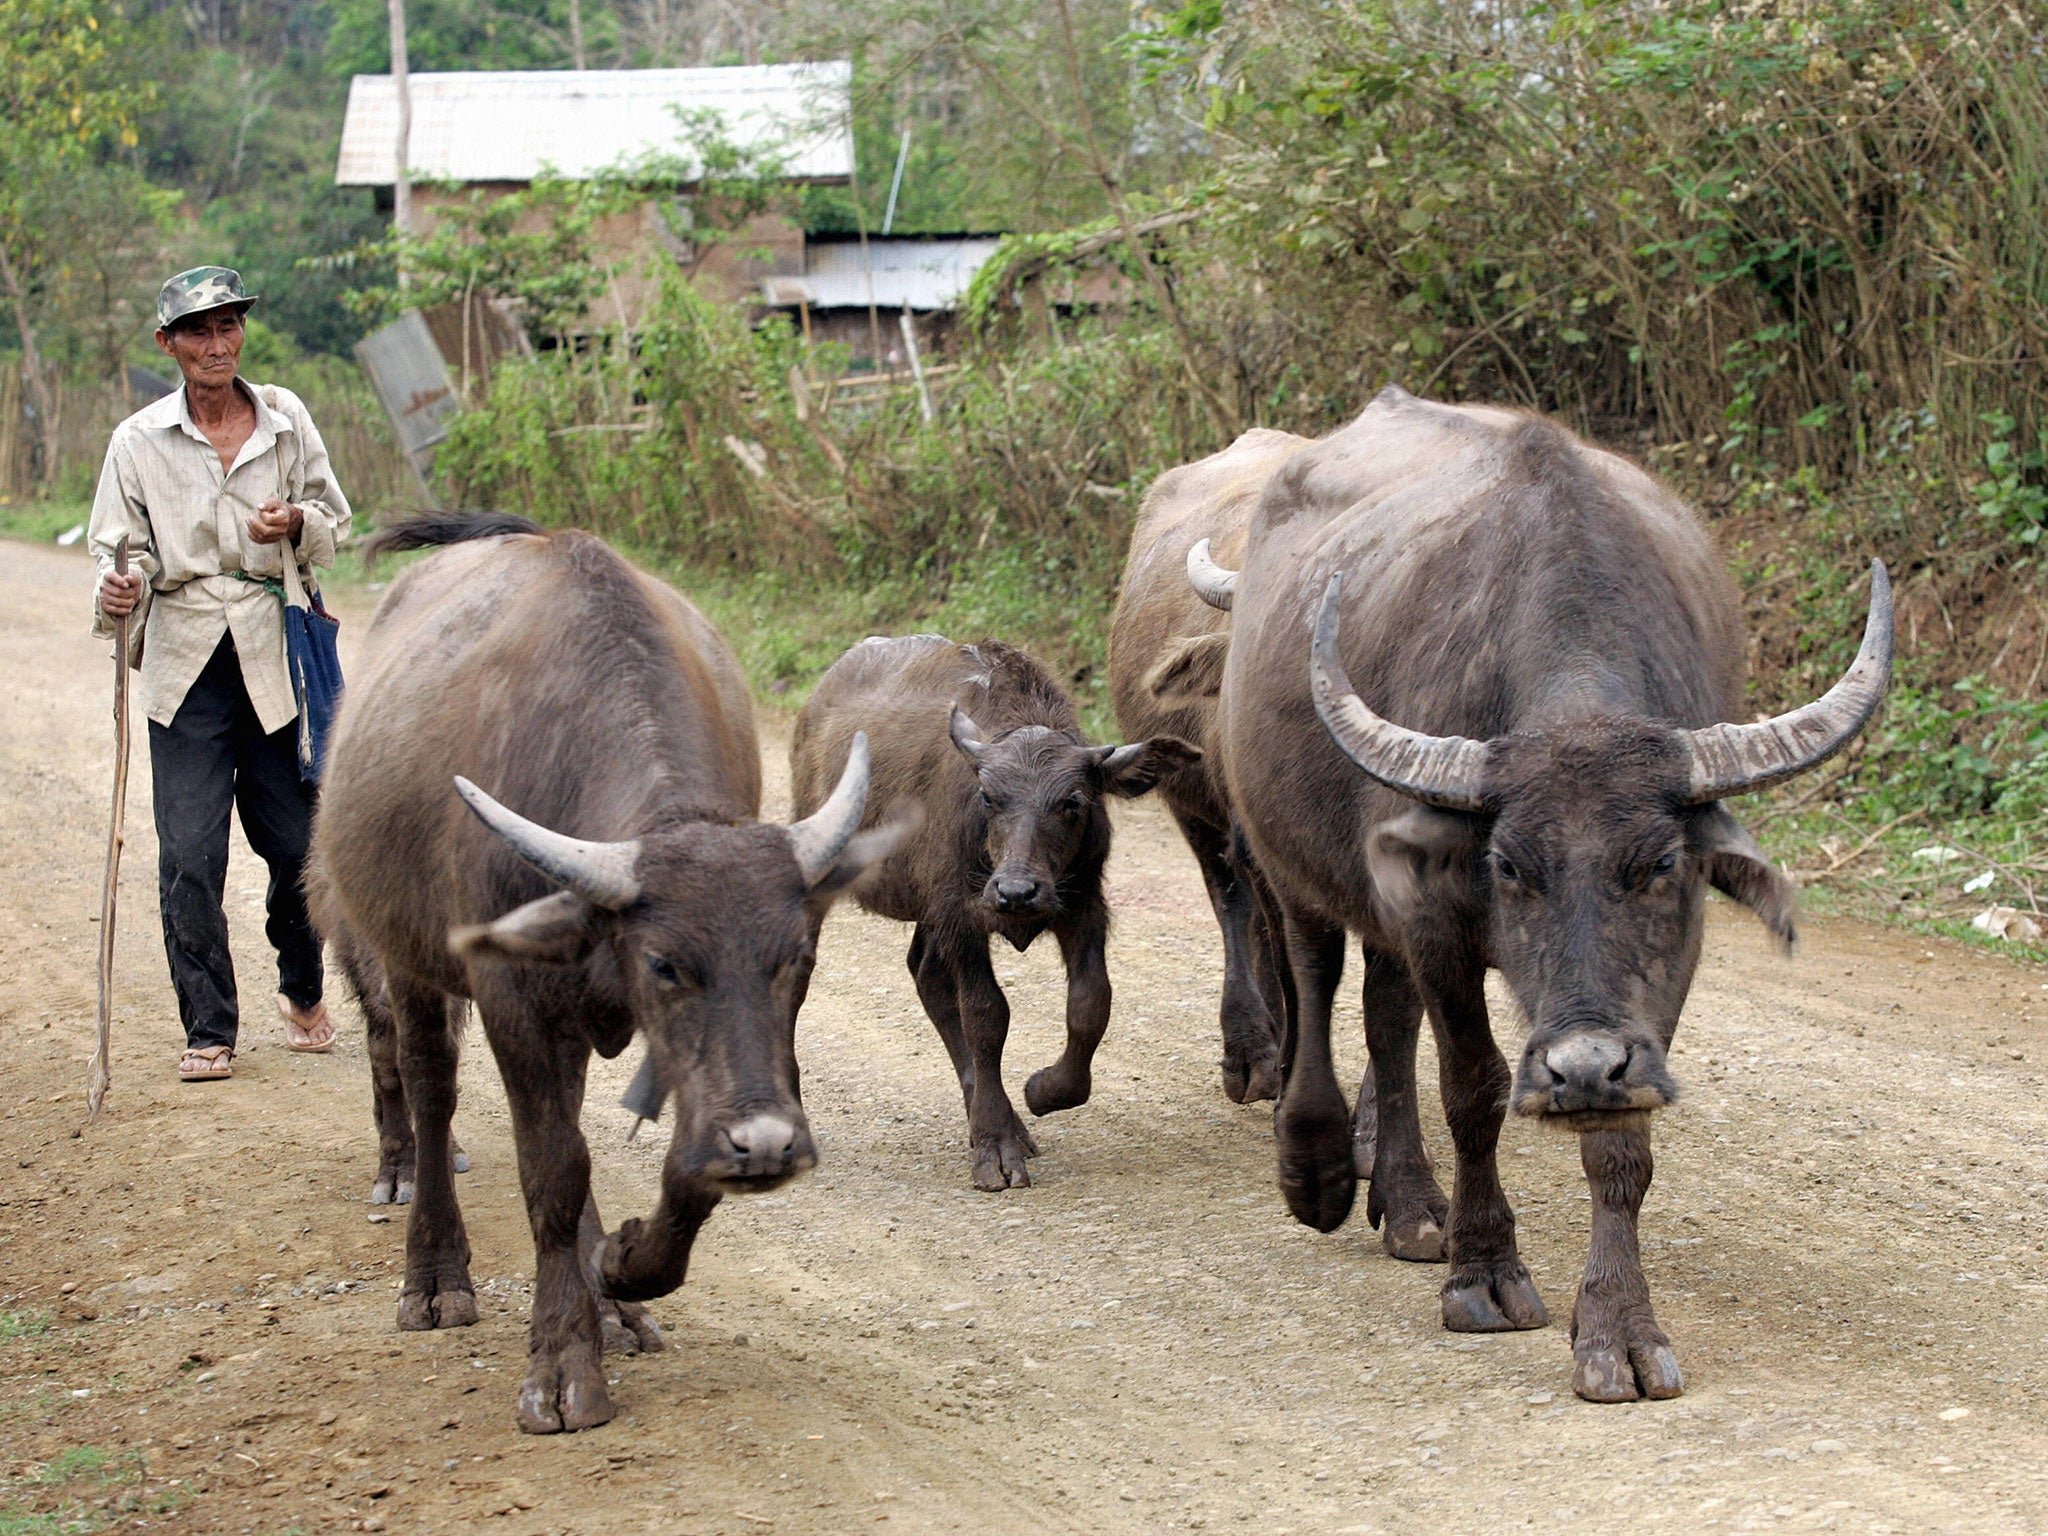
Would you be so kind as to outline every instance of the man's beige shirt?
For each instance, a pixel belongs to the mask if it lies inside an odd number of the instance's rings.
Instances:
[[[281,579],[284,542],[262,545],[249,538],[246,525],[264,500],[278,495],[304,513],[296,554],[303,577],[315,566],[330,567],[351,523],[351,509],[335,481],[326,448],[302,401],[278,386],[253,387],[237,379],[256,404],[257,426],[225,475],[217,451],[191,419],[183,387],[126,418],[113,432],[90,518],[89,543],[103,573],[112,568],[115,543],[127,533],[133,565],[144,576],[141,699],[148,718],[167,727],[225,633],[231,633],[249,696],[265,733],[279,730],[298,715],[285,658],[282,603],[271,591],[233,573]],[[95,635],[112,636],[112,622],[95,608]]]

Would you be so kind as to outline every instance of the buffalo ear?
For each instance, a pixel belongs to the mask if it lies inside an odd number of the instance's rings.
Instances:
[[[1153,788],[1162,778],[1200,761],[1203,755],[1201,749],[1176,737],[1162,736],[1145,741],[1101,750],[1105,753],[1099,766],[1103,788],[1106,793],[1128,798],[1141,796]]]
[[[1182,641],[1152,669],[1145,681],[1146,690],[1161,703],[1172,705],[1214,698],[1218,695],[1230,638],[1226,631],[1188,638]]]
[[[1418,804],[1373,828],[1367,840],[1367,855],[1376,903],[1398,924],[1413,916],[1426,891],[1450,880],[1464,880],[1480,835],[1473,817]]]
[[[525,904],[486,924],[455,927],[449,934],[449,948],[465,961],[483,958],[551,964],[573,964],[586,958],[600,940],[601,910],[575,892],[561,891]]]
[[[870,869],[892,856],[922,825],[925,813],[922,803],[909,799],[896,801],[882,821],[874,827],[856,834],[848,843],[833,868],[808,891],[808,899],[817,902],[828,901],[846,889]]]
[[[1788,953],[1796,941],[1796,887],[1767,856],[1751,834],[1719,803],[1697,817],[1693,830],[1693,844],[1702,861],[1710,884],[1731,899],[1750,909]]]

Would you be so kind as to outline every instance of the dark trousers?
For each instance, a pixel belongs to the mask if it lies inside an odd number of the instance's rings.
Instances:
[[[297,723],[264,734],[246,691],[232,637],[225,635],[168,727],[150,721],[149,732],[163,930],[169,966],[189,1047],[235,1046],[238,1023],[237,993],[224,905],[231,807],[238,810],[247,841],[269,867],[266,935],[279,956],[279,990],[296,1004],[307,1006],[322,998],[321,945],[309,919],[300,880],[309,840],[314,796],[300,781],[296,752]]]

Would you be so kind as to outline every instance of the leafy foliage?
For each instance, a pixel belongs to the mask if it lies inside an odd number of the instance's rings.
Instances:
[[[409,67],[421,71],[549,69],[565,67],[572,60],[568,0],[410,0],[407,9],[407,50]],[[391,67],[387,0],[333,0],[332,25],[325,48],[327,67],[336,74],[388,73]],[[586,47],[600,54],[617,39],[618,30],[612,8],[587,4]]]
[[[1946,471],[1961,483],[1980,473],[1987,411],[2007,409],[2030,441],[2048,405],[2048,383],[2021,362],[2048,345],[2048,268],[2022,232],[2048,192],[2048,75],[2029,22],[2003,7],[1965,14],[1908,0],[1755,0],[1640,6],[1617,0],[1517,0],[1484,8],[1338,1],[1235,12],[1201,3],[1171,11],[1131,41],[1146,70],[1198,101],[1219,152],[1207,203],[1217,251],[1325,337],[1332,359],[1372,358],[1416,388],[1522,399],[1600,427],[1643,423],[1660,440],[1708,441],[1735,478],[1813,465],[1835,480],[1864,472],[1903,414],[1933,409]]]
[[[405,270],[406,287],[394,282],[350,290],[343,299],[354,312],[379,322],[406,308],[459,302],[478,294],[517,301],[536,333],[558,332],[581,318],[602,288],[602,276],[590,257],[590,238],[595,221],[615,205],[607,189],[588,182],[545,177],[511,194],[450,186],[447,198],[435,205],[432,224],[420,233],[392,230],[381,240],[362,247],[360,256],[376,267]]]

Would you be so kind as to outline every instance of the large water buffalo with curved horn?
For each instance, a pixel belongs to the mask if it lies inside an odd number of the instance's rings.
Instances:
[[[1214,725],[1216,681],[1228,648],[1230,577],[1215,562],[1240,560],[1259,495],[1277,464],[1310,441],[1291,434],[1255,427],[1219,453],[1162,474],[1147,491],[1132,536],[1109,637],[1108,684],[1119,724],[1128,739],[1170,735],[1207,748]],[[1280,1084],[1278,1039],[1282,1002],[1277,936],[1269,930],[1256,869],[1233,824],[1219,765],[1213,755],[1162,781],[1158,791],[1195,857],[1223,938],[1224,968],[1219,1008],[1224,1092],[1236,1103],[1274,1098]],[[1219,599],[1214,606],[1199,597],[1190,576]]]
[[[769,1189],[814,1165],[816,1152],[798,1094],[793,1028],[813,964],[812,924],[822,905],[901,838],[901,822],[860,834],[869,776],[864,742],[816,813],[786,828],[757,822],[761,769],[750,704],[734,655],[693,606],[586,534],[539,535],[524,519],[453,513],[414,519],[372,537],[370,551],[450,545],[395,580],[374,617],[331,743],[315,835],[314,896],[324,924],[345,926],[359,973],[371,959],[397,1036],[397,1057],[417,1142],[417,1179],[397,1321],[402,1329],[462,1326],[478,1319],[449,1143],[463,999],[474,1000],[505,1085],[537,1257],[528,1371],[517,1400],[518,1426],[535,1433],[591,1427],[613,1417],[600,1355],[607,1331],[658,1348],[659,1334],[634,1304],[680,1285],[696,1231],[725,1193]],[[673,1099],[677,1118],[654,1215],[605,1235],[590,1195],[590,1158],[578,1121],[591,1052],[613,1057],[643,1034],[661,1099]]]
[[[1379,1137],[1369,1177],[1390,1229],[1413,1233],[1445,1214],[1415,1126],[1413,1061],[1417,1027],[1426,1008],[1437,1036],[1444,1103],[1456,1154],[1441,1316],[1453,1331],[1541,1327],[1547,1312],[1517,1252],[1514,1219],[1495,1168],[1505,1107],[1578,1133],[1593,1203],[1591,1251],[1573,1312],[1576,1392],[1598,1402],[1678,1395],[1682,1374],[1653,1310],[1638,1256],[1637,1215],[1651,1177],[1650,1114],[1678,1093],[1665,1057],[1701,950],[1704,895],[1710,886],[1750,908],[1783,944],[1793,940],[1794,889],[1721,802],[1811,769],[1849,742],[1873,716],[1889,680],[1893,617],[1884,568],[1873,566],[1869,622],[1855,665],[1820,700],[1771,719],[1739,725],[1742,634],[1732,589],[1696,515],[1647,473],[1528,413],[1427,403],[1390,388],[1352,423],[1284,461],[1266,484],[1232,596],[1233,634],[1220,681],[1216,740],[1232,803],[1283,908],[1298,1010],[1292,1057],[1275,1117],[1282,1188],[1296,1218],[1326,1232],[1344,1221],[1355,1195],[1351,1125],[1329,1056],[1330,1009],[1348,930],[1362,938]],[[1481,983],[1498,967],[1530,1026],[1512,1075],[1493,1039]]]

